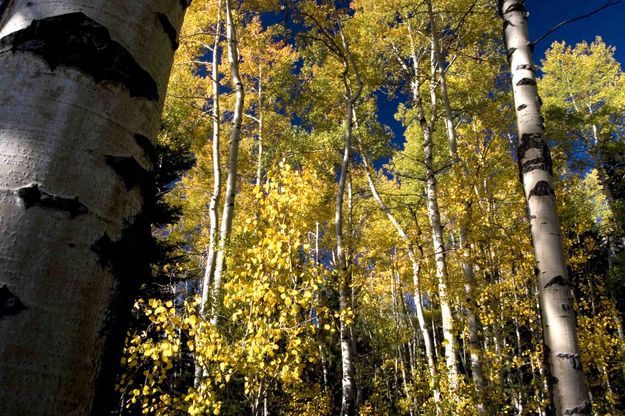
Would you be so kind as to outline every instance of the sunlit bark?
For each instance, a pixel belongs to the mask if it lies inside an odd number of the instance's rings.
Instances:
[[[228,170],[223,210],[222,215],[218,249],[213,280],[213,303],[211,321],[213,325],[217,324],[222,292],[222,283],[225,266],[225,257],[231,231],[234,212],[236,191],[239,145],[241,137],[241,129],[244,101],[244,89],[239,70],[239,56],[237,42],[237,36],[232,15],[230,0],[225,0],[226,9],[227,49],[233,87],[236,96],[229,147]]]
[[[148,260],[153,243],[150,235],[151,173],[158,159],[154,148],[167,81],[185,8],[189,2],[165,2],[152,0],[66,1],[19,0],[0,3],[0,160],[0,287],[6,286],[12,297],[2,297],[0,324],[0,415],[81,415],[105,413],[113,404],[110,400],[135,289],[150,275]]]
[[[504,20],[504,36],[510,62],[519,140],[518,148],[523,185],[527,202],[536,262],[536,272],[543,323],[545,360],[551,373],[548,377],[556,415],[591,415],[591,407],[582,370],[573,304],[563,245],[552,182],[551,161],[548,146],[544,137],[544,128],[537,88],[527,27],[527,13],[522,0],[506,0],[499,2],[500,13]]]

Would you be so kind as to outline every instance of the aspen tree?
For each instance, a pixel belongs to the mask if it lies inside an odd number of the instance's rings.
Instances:
[[[518,145],[519,163],[527,203],[536,263],[536,273],[543,324],[545,361],[550,373],[547,377],[552,396],[552,403],[557,415],[591,415],[591,407],[582,369],[569,277],[567,271],[554,191],[552,185],[552,164],[548,146],[544,134],[544,122],[541,112],[541,103],[536,86],[535,69],[532,59],[532,50],[527,27],[527,12],[522,0],[500,0],[498,6],[500,14],[504,21],[504,39],[510,62],[519,141]]]
[[[389,220],[406,246],[412,269],[414,300],[419,328],[423,337],[429,372],[432,379],[431,383],[433,391],[433,395],[435,403],[440,403],[440,390],[438,386],[436,364],[433,349],[432,337],[426,323],[422,300],[421,286],[419,277],[420,271],[420,265],[415,254],[415,246],[407,234],[404,229],[390,209],[382,199],[376,188],[370,169],[370,163],[362,148],[362,145],[359,140],[359,151],[363,161],[366,176],[369,187],[373,197],[379,207]]]
[[[222,5],[221,0],[217,1],[217,18],[212,49],[211,76],[212,80],[212,89],[211,93],[212,105],[212,153],[213,175],[213,190],[210,202],[209,209],[210,228],[209,233],[209,250],[206,256],[206,263],[202,285],[201,314],[205,317],[207,316],[212,290],[212,284],[214,279],[215,263],[219,238],[219,229],[218,210],[221,197],[221,176],[220,153],[221,114],[220,109],[219,86],[219,49],[221,38],[221,9]]]
[[[135,290],[150,273],[148,262],[151,254],[150,216],[154,208],[151,173],[158,162],[154,143],[178,34],[189,0],[164,2],[152,0],[124,1],[0,1],[0,155],[0,286],[11,294],[2,298],[0,326],[0,414],[88,415],[106,413]]]
[[[480,413],[485,413],[484,400],[485,383],[483,377],[478,329],[479,323],[475,312],[476,306],[474,295],[475,278],[472,263],[467,252],[461,266],[465,277],[465,287],[470,350],[470,359],[472,375],[479,402],[477,406]],[[446,74],[442,57],[440,42],[431,0],[427,2],[428,14],[431,29],[431,40],[434,64],[436,68],[435,74],[440,87],[441,100],[443,105],[443,113],[449,145],[452,164],[457,167],[456,172],[467,174],[465,162],[460,160],[457,150],[457,135],[447,87]],[[460,247],[464,250],[469,251],[467,223],[470,218],[471,206],[469,201],[465,201],[464,206],[466,213],[465,218],[460,218],[458,228],[460,240]]]
[[[458,387],[458,376],[456,352],[456,342],[453,331],[453,322],[448,291],[448,278],[445,247],[437,193],[437,182],[433,162],[433,135],[436,118],[438,100],[436,93],[436,79],[437,67],[434,57],[434,48],[430,49],[431,76],[429,84],[430,104],[430,116],[426,116],[420,89],[419,81],[416,77],[420,70],[418,57],[412,29],[409,23],[408,27],[414,76],[411,82],[414,103],[423,136],[424,163],[426,170],[426,188],[427,210],[431,229],[438,285],[439,303],[440,301],[445,356],[450,393],[453,399],[456,395]]]
[[[218,321],[218,312],[221,296],[223,275],[225,267],[225,257],[227,246],[232,228],[236,192],[239,142],[240,144],[244,99],[244,88],[239,71],[239,57],[236,31],[233,20],[230,0],[225,0],[226,14],[226,37],[228,56],[234,91],[236,96],[229,147],[228,171],[219,239],[218,249],[213,280],[213,302],[210,320],[212,325],[216,325]]]

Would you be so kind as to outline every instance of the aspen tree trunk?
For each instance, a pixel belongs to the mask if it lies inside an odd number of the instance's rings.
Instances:
[[[477,308],[474,298],[475,275],[469,253],[470,245],[467,240],[467,221],[470,220],[471,206],[469,202],[465,201],[464,205],[467,217],[459,220],[460,247],[465,253],[462,267],[465,279],[466,307],[469,337],[471,372],[478,398],[477,409],[480,414],[484,414],[486,410],[484,406],[484,395],[485,385],[480,354],[479,329],[479,322],[475,312]],[[444,112],[443,116],[450,149],[452,164],[461,168],[464,174],[469,175],[465,164],[460,159],[457,153],[457,135],[447,89],[446,77],[437,28],[432,7],[432,1],[428,1],[428,13],[430,22],[432,46],[436,68],[437,78],[439,83]],[[455,170],[457,174],[461,171]]]
[[[263,111],[262,107],[263,105],[262,68],[261,64],[259,64],[259,73],[258,98],[259,112],[257,116],[258,128],[258,157],[257,164],[256,185],[260,186],[262,178],[263,145]]]
[[[345,141],[337,194],[335,212],[335,224],[337,263],[339,270],[339,297],[341,318],[340,323],[340,338],[342,373],[342,399],[341,416],[355,416],[355,389],[353,351],[352,347],[350,326],[345,323],[345,314],[351,306],[351,274],[348,269],[347,259],[343,235],[343,203],[349,164],[351,158],[352,124],[352,108],[353,102],[348,92],[345,126]]]
[[[346,107],[345,114],[345,134],[343,154],[336,197],[335,214],[336,259],[339,271],[339,290],[340,328],[339,335],[340,339],[342,374],[342,393],[341,416],[354,416],[356,412],[356,394],[354,358],[351,336],[351,326],[345,322],[349,309],[352,305],[352,289],[351,274],[348,268],[348,259],[343,236],[343,205],[349,166],[351,157],[353,122],[353,110],[354,104],[359,98],[362,91],[362,86],[357,68],[354,64],[347,40],[344,35],[339,21],[338,23],[343,56],[344,71],[342,75],[345,88]],[[348,77],[351,69],[353,70],[357,86],[353,92]]]
[[[433,162],[433,133],[437,110],[436,83],[436,66],[433,47],[431,53],[431,78],[429,87],[431,104],[429,121],[426,116],[421,95],[419,89],[419,83],[415,78],[412,82],[413,97],[423,137],[424,164],[426,168],[426,195],[428,216],[431,228],[438,286],[439,302],[440,302],[445,355],[450,391],[452,398],[456,395],[458,387],[458,376],[455,339],[453,332],[453,319],[450,306],[447,285],[447,270],[445,249],[437,193],[437,184]],[[419,74],[418,61],[412,33],[409,27],[413,62],[415,74]]]
[[[158,159],[153,142],[159,128],[161,110],[179,30],[188,1],[12,0],[0,6],[0,248],[0,286],[11,294],[0,303],[0,415],[94,415],[106,413],[113,404],[112,393],[132,303],[139,283],[149,278],[152,241],[150,225],[154,204],[151,173]]]
[[[545,358],[551,373],[549,380],[556,415],[591,415],[591,407],[582,369],[572,299],[554,193],[552,185],[551,159],[544,135],[544,128],[540,102],[538,95],[527,28],[527,13],[522,0],[499,0],[500,15],[504,18],[504,39],[510,60],[519,139],[519,161],[528,208],[535,254],[540,304],[543,320]]]
[[[414,298],[418,324],[424,341],[428,366],[431,378],[431,384],[433,392],[433,396],[436,403],[440,403],[440,391],[438,385],[438,379],[435,360],[433,351],[432,338],[426,324],[423,308],[419,277],[420,266],[414,252],[414,245],[403,228],[378,193],[370,171],[370,163],[359,142],[359,149],[363,162],[368,183],[373,197],[382,211],[384,212],[404,243],[407,245],[408,255],[412,266],[413,276]]]
[[[607,178],[599,152],[598,146],[599,140],[599,131],[596,124],[592,124],[591,128],[592,132],[592,138],[583,137],[588,147],[588,152],[590,155],[598,174],[598,179],[611,211],[615,212],[615,200],[608,184]],[[583,112],[581,111],[573,94],[569,92],[568,96],[575,111],[579,116],[584,116]],[[591,105],[587,104],[588,111],[591,116],[594,112]],[[570,79],[566,76],[566,83],[569,88],[572,88]],[[615,224],[620,232],[621,226],[620,224]]]
[[[217,19],[213,44],[212,67],[212,115],[213,121],[212,144],[213,180],[213,191],[209,207],[210,232],[209,249],[206,259],[206,267],[204,275],[202,288],[201,313],[202,317],[206,318],[208,314],[210,301],[212,290],[211,286],[213,282],[218,241],[219,241],[218,209],[221,197],[221,177],[220,154],[220,120],[221,116],[220,112],[219,95],[219,46],[221,38],[221,0],[217,1]]]
[[[228,169],[224,205],[222,214],[220,234],[213,281],[213,302],[210,321],[215,326],[218,321],[218,310],[221,305],[222,282],[225,265],[225,253],[232,227],[236,191],[238,156],[244,101],[244,89],[239,70],[239,60],[236,31],[234,25],[230,4],[230,0],[225,0],[226,14],[228,60],[230,67],[233,87],[236,95],[229,149]]]

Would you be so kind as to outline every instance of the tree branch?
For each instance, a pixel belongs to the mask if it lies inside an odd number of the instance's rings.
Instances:
[[[536,40],[529,43],[529,46],[534,46],[537,44],[549,35],[561,27],[569,23],[577,21],[591,16],[599,12],[604,9],[618,4],[622,2],[622,0],[618,0],[616,1],[612,0],[608,0],[604,5],[586,14],[569,19],[563,21],[552,28]]]

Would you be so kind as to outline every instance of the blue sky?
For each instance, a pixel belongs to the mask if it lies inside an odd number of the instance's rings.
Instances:
[[[550,46],[553,41],[565,41],[571,45],[585,40],[590,42],[599,34],[606,43],[617,48],[616,57],[619,62],[625,62],[625,0],[623,3],[607,8],[592,16],[563,26],[540,42],[535,48],[534,59],[538,64],[544,56],[544,51]],[[530,39],[536,39],[552,27],[566,19],[582,15],[595,9],[606,3],[606,0],[526,0],[526,7],[530,14],[528,18],[530,35]]]
[[[540,65],[540,60],[544,58],[545,51],[555,41],[563,41],[573,45],[582,41],[592,42],[596,36],[600,35],[607,44],[616,47],[616,57],[619,62],[625,63],[625,0],[621,3],[605,9],[590,17],[567,24],[561,27],[544,39],[534,48],[534,62]],[[526,7],[529,12],[528,22],[530,39],[535,40],[559,23],[567,19],[583,15],[596,9],[605,4],[607,0],[526,0]],[[394,101],[390,102],[380,98],[378,113],[381,121],[391,127],[395,135],[393,142],[399,146],[403,146],[403,125],[394,119],[394,114],[401,99],[397,97]],[[376,162],[376,167],[380,167],[387,160],[383,159]]]

